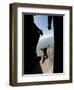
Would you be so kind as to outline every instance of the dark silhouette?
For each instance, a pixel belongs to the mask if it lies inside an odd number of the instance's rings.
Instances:
[[[39,41],[40,35],[44,35],[43,34],[42,30],[41,30],[36,26],[34,22],[33,15],[24,15],[24,19],[23,17],[24,21],[24,74],[29,74],[42,73],[42,72],[39,62],[41,59],[41,57],[38,57],[36,53],[36,49],[38,41]],[[38,63],[39,65],[38,64],[39,71],[34,72],[34,68],[35,68]]]
[[[63,16],[48,16],[48,28],[50,31],[51,27],[51,22],[53,17],[53,21],[54,33],[54,68],[53,72],[56,73],[62,73],[63,71]]]
[[[45,48],[47,47],[40,49],[42,50],[44,54],[42,63],[44,63],[46,61],[44,60],[48,58],[47,51],[47,50],[49,46],[49,44],[47,48]]]
[[[31,38],[32,42],[33,47],[32,45],[32,50],[35,50],[31,53],[33,53],[33,56],[37,57],[36,50],[37,45],[41,34],[42,36],[43,34],[42,30],[40,30],[33,22],[33,27],[32,31],[31,35],[32,33],[31,37],[32,39]]]

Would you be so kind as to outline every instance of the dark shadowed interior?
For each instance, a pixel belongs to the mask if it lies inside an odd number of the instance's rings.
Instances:
[[[50,16],[49,15],[48,20],[49,26],[48,27],[49,29],[51,24],[51,20],[53,17],[54,31],[54,45],[55,43],[54,48],[54,68],[53,72],[56,73],[63,73],[63,16]]]
[[[39,61],[41,58],[37,56],[36,51],[37,44],[40,36],[40,34],[42,34],[41,30],[37,27],[34,23],[33,15],[24,15],[24,74],[31,74],[38,73],[42,73],[41,66],[40,68]],[[38,65],[38,70],[34,71],[34,68],[37,63]]]

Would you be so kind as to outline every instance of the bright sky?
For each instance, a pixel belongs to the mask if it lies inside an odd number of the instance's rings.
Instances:
[[[48,16],[46,15],[35,15],[34,18],[34,22],[38,27],[40,29],[43,31],[43,36],[39,38],[41,39],[42,38],[49,37],[53,37],[54,36],[53,23],[53,19],[51,25],[52,25],[51,28],[51,30],[48,30]]]

